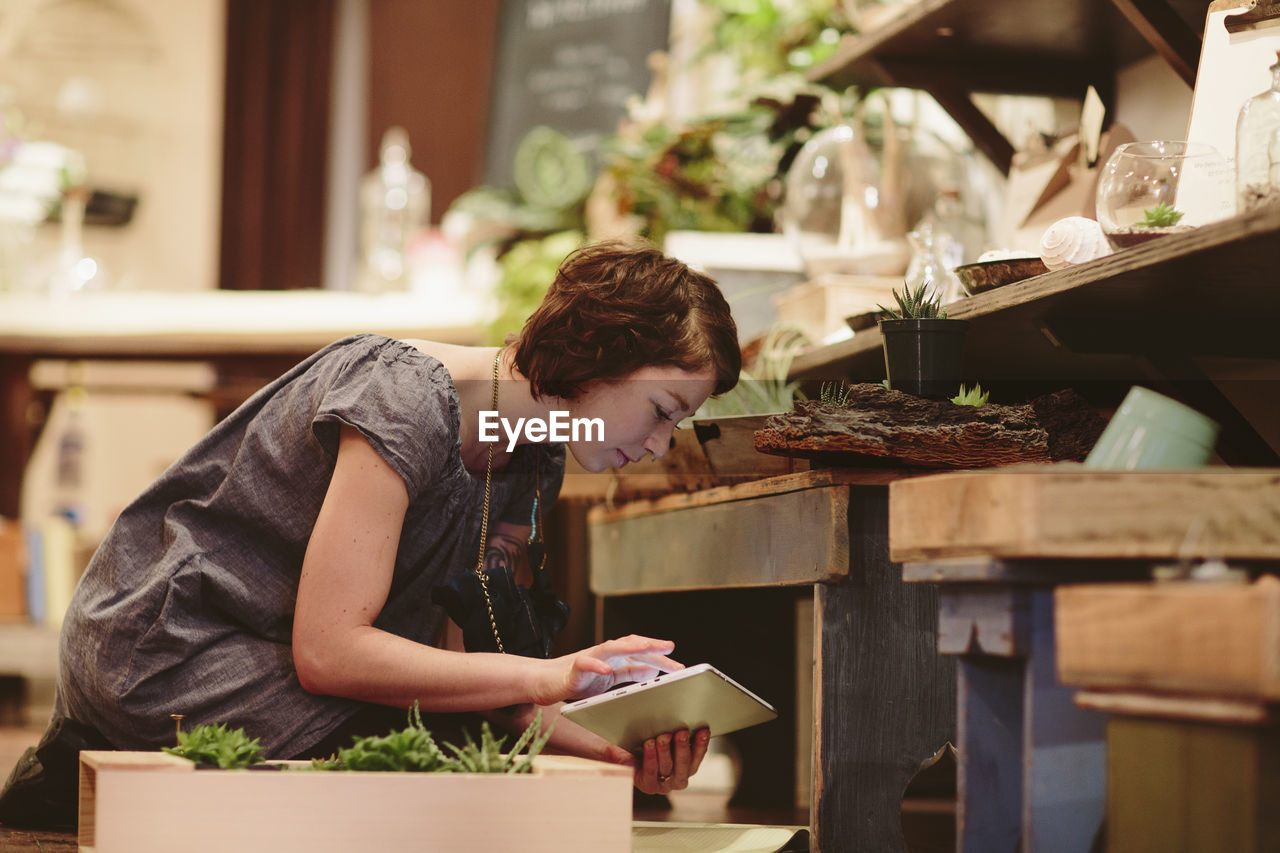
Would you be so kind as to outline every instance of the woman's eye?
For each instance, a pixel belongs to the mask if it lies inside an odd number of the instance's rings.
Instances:
[[[671,415],[663,410],[660,406],[655,406],[654,412],[656,417],[661,420],[671,420]]]

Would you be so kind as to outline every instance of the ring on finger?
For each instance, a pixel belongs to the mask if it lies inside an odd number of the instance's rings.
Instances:
[[[656,777],[657,782],[660,784],[667,784],[671,778],[671,774],[663,774],[659,773]]]

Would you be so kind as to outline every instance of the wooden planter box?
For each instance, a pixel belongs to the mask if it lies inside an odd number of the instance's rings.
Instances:
[[[305,851],[420,850],[480,853],[503,850],[555,853],[569,849],[629,853],[631,841],[632,769],[568,756],[538,756],[531,775],[197,770],[193,762],[161,752],[86,751],[80,754],[79,850],[103,853],[197,853]]]

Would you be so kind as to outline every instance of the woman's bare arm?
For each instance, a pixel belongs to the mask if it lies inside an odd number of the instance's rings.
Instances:
[[[496,654],[464,654],[419,644],[372,627],[388,595],[408,499],[404,483],[355,429],[343,427],[335,470],[304,557],[293,626],[293,656],[300,682],[307,691],[406,708],[417,700],[426,711],[482,710],[527,702],[545,705],[598,692],[620,681],[639,680],[682,666],[665,656],[674,648],[669,642],[640,637],[620,638],[571,655],[543,660]]]

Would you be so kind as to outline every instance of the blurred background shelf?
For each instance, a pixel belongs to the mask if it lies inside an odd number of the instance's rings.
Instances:
[[[1270,212],[1238,217],[1080,265],[1055,271],[954,303],[949,316],[971,321],[966,343],[966,375],[993,391],[992,400],[1073,387],[1102,406],[1113,405],[1134,382],[1169,392],[1216,418],[1224,427],[1218,450],[1229,464],[1280,465],[1280,416],[1273,403],[1280,358],[1280,338],[1273,332],[1280,321],[1280,292],[1272,285],[1270,272],[1280,263],[1280,213]],[[885,376],[879,329],[859,331],[852,339],[803,352],[793,362],[791,376],[816,384],[819,380],[878,381]]]
[[[923,0],[896,8],[893,17],[856,35],[846,37],[836,54],[810,71],[809,79],[834,86],[902,86],[927,90],[973,138],[976,146],[1007,174],[1015,149],[969,98],[972,93],[1034,94],[1078,98],[1092,85],[1109,105],[1114,103],[1117,70],[1154,52],[1160,55],[1189,86],[1194,85],[1207,4],[1193,0]]]

